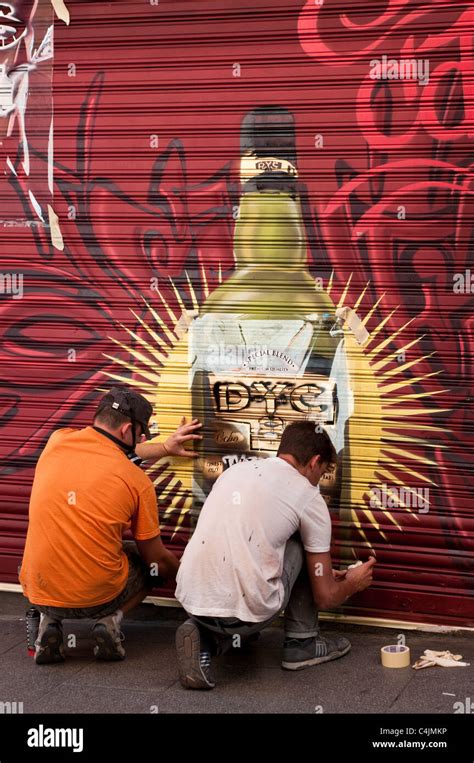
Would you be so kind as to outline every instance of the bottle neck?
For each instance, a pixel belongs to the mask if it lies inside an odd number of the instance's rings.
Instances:
[[[307,268],[307,246],[299,198],[288,192],[276,191],[250,191],[241,197],[239,217],[236,223],[234,235],[234,251],[237,269],[301,271]]]

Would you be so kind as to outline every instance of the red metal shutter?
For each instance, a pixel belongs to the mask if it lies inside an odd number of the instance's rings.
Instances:
[[[473,627],[474,468],[473,429],[470,419],[473,377],[472,180],[470,170],[473,128],[472,53],[469,41],[474,16],[470,2],[360,2],[335,0],[186,1],[116,2],[68,2],[71,26],[55,21],[54,82],[54,207],[65,249],[53,247],[48,227],[14,225],[11,220],[34,219],[27,177],[19,163],[16,177],[1,174],[1,199],[11,204],[10,222],[3,221],[1,315],[2,447],[0,523],[0,581],[15,583],[27,527],[28,494],[36,461],[49,434],[57,427],[88,424],[98,395],[114,379],[129,378],[153,401],[162,430],[169,431],[192,409],[187,385],[186,324],[181,313],[197,309],[234,271],[233,232],[239,200],[239,142],[242,119],[252,108],[274,104],[288,109],[294,117],[309,271],[336,305],[351,307],[346,326],[355,361],[351,367],[355,412],[349,429],[350,467],[341,508],[334,515],[334,560],[349,561],[377,553],[375,584],[340,610],[347,615]],[[165,541],[178,552],[184,548],[190,527],[191,464],[163,463],[154,467]],[[48,166],[44,136],[39,129],[31,147],[35,162]],[[14,300],[6,275],[22,272],[25,293]],[[349,324],[358,329],[357,317],[371,334],[368,342],[359,349]]]

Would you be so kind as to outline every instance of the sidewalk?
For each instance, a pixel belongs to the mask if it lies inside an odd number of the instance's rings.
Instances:
[[[180,610],[141,605],[123,624],[127,657],[121,663],[98,663],[93,660],[89,621],[65,621],[64,628],[66,645],[70,634],[77,638],[77,648],[67,650],[68,660],[62,665],[36,666],[32,657],[27,656],[24,620],[25,600],[17,594],[0,594],[0,702],[23,702],[24,713],[250,713],[453,713],[453,703],[474,701],[474,639],[470,633],[446,635],[404,631],[407,645],[411,647],[412,663],[426,648],[445,649],[462,654],[472,667],[458,668],[437,667],[416,671],[411,668],[392,670],[381,667],[379,655],[380,647],[395,642],[399,631],[361,626],[322,624],[324,634],[344,633],[352,642],[352,651],[340,660],[292,673],[280,669],[282,634],[280,625],[266,629],[245,655],[236,651],[214,660],[217,685],[210,693],[182,689],[177,676],[174,643],[175,630],[184,615]]]

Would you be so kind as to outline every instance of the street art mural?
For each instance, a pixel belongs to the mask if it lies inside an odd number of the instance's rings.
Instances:
[[[48,205],[53,193],[53,117],[52,102],[53,8],[50,2],[35,0],[14,0],[0,4],[0,165],[13,189],[21,174],[28,184],[27,207],[21,210],[15,209],[9,193],[2,193],[2,205],[0,215],[0,228],[39,225],[44,224],[48,219]],[[48,157],[48,162],[39,161],[31,149],[32,145]]]
[[[47,170],[52,157],[46,143],[28,140],[29,158],[41,168],[59,223],[3,229],[1,317],[2,432],[0,578],[13,583],[26,529],[28,491],[36,458],[55,427],[87,424],[99,393],[118,380],[133,385],[150,398],[161,433],[174,429],[181,416],[201,415],[207,425],[202,457],[193,463],[165,460],[148,468],[157,488],[164,539],[177,549],[184,549],[204,496],[219,473],[238,459],[273,454],[284,423],[300,415],[328,428],[339,452],[338,466],[323,488],[334,522],[334,559],[342,564],[377,554],[376,584],[341,610],[347,614],[442,623],[473,624],[474,466],[470,420],[472,389],[472,284],[471,280],[473,95],[472,12],[468,3],[370,2],[363,12],[355,2],[275,2],[260,6],[198,2],[185,13],[182,2],[139,8],[124,1],[99,14],[92,3],[69,3],[71,27],[56,26],[54,73],[55,140],[54,175]],[[8,198],[10,219],[36,219],[23,158],[16,159],[16,175],[1,178],[1,198]],[[276,145],[256,148],[254,124],[271,113],[278,123]],[[126,21],[130,46],[116,45]],[[265,233],[265,218],[284,221]],[[262,177],[280,185],[269,194]]]

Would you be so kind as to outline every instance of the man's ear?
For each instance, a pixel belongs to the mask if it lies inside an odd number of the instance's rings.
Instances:
[[[320,465],[320,455],[314,455],[310,460],[309,465],[312,472],[316,466]]]
[[[129,422],[121,426],[120,431],[121,437],[124,438],[129,430],[131,430],[132,426],[131,422]]]

